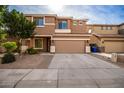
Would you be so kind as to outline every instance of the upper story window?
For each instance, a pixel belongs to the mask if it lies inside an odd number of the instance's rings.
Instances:
[[[101,29],[102,30],[112,30],[112,27],[111,26],[107,26],[106,28],[106,26],[102,26]]]
[[[58,24],[58,29],[67,29],[67,21],[60,21]]]
[[[40,26],[38,27],[42,26],[40,27],[44,26],[44,22],[45,24],[44,19],[45,18],[37,18],[35,19],[36,23],[36,26]]]
[[[77,21],[73,21],[73,25],[77,25]]]
[[[107,27],[108,30],[112,30],[112,27]]]
[[[101,30],[106,30],[106,28],[107,27],[103,26],[102,25]]]

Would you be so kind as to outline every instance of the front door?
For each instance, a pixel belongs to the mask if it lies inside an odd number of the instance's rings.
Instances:
[[[47,38],[47,52],[50,52],[51,41],[50,38]]]

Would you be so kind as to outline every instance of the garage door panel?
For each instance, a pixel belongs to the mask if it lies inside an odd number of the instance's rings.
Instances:
[[[116,41],[117,42],[108,41],[106,42],[105,43],[105,52],[124,52],[124,42],[120,42]]]
[[[55,41],[56,51],[58,53],[84,53],[84,44],[85,46],[84,41],[74,41],[64,40],[66,41],[62,40],[64,41],[61,40],[59,41]]]

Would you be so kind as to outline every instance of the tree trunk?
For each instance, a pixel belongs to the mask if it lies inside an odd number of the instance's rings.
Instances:
[[[21,51],[22,39],[18,39],[17,42],[17,51],[20,55],[21,53]]]

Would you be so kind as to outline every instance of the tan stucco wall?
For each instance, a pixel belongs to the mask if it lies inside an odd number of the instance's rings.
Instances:
[[[55,17],[52,17],[48,16],[50,17],[46,16],[45,17],[45,23],[55,23]]]
[[[107,41],[107,40],[111,41],[109,40],[114,41],[118,41],[116,40],[121,41],[123,40],[124,43],[124,38],[123,37],[119,38],[118,36],[118,38],[116,37],[112,38],[104,37],[100,39],[103,41]]]
[[[104,44],[105,48],[105,52],[124,52],[124,41],[105,41]]]
[[[119,30],[124,29],[124,25],[120,25],[118,28]]]
[[[118,34],[118,27],[116,26],[111,26],[112,28],[112,30],[102,30],[101,27],[103,25],[87,25],[87,31],[89,31],[89,29],[93,29],[92,30],[93,33],[102,34]],[[105,25],[105,27],[106,27],[106,26]]]
[[[35,29],[35,33],[38,35],[50,35],[54,33],[55,31],[55,25],[45,25],[45,27],[38,27]]]
[[[112,27],[112,30],[101,30],[101,26],[96,26],[94,27],[93,28],[93,32],[99,34],[118,34],[118,28],[116,27]]]
[[[102,45],[102,41],[101,43],[100,39],[93,35],[90,37],[89,45],[90,44],[94,43],[97,44],[100,48]]]
[[[78,24],[80,23],[80,20],[73,20],[76,21],[77,23],[77,25],[73,25],[73,21],[72,21],[71,25],[72,31],[72,33],[87,33],[86,26],[86,22],[82,21],[82,24]]]

